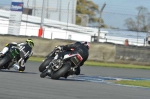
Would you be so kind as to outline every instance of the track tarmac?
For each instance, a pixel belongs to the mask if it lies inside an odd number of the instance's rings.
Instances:
[[[109,80],[128,79],[139,80],[144,79],[149,80],[150,78],[150,71],[148,70],[132,69],[110,68],[106,67],[101,67],[85,66],[81,67],[81,75],[68,77],[67,79],[62,78],[59,80],[53,80],[48,77],[44,78],[40,78],[40,74],[38,70],[38,68],[41,63],[39,62],[33,62],[29,61],[26,65],[26,69],[25,72],[19,73],[12,69],[10,70],[1,70],[0,73],[0,99],[149,99],[150,97],[150,89],[148,88],[137,87],[129,86],[122,86],[111,83],[109,83]]]

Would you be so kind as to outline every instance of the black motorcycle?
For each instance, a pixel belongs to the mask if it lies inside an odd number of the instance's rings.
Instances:
[[[40,64],[39,71],[41,72],[40,77],[43,78],[47,76],[51,77],[51,79],[60,79],[58,78],[63,77],[67,78],[69,75],[73,75],[75,71],[75,70],[79,65],[83,59],[79,54],[71,54],[73,55],[67,54],[63,56],[65,57],[58,59],[54,59],[55,56],[60,52],[62,52],[56,48],[47,56],[47,57],[41,65]]]
[[[8,69],[12,68],[13,64],[18,63],[20,65],[22,60],[28,57],[29,57],[29,55],[32,49],[31,48],[28,44],[25,44],[25,45],[18,47],[19,46],[14,46],[10,48],[8,52],[1,57],[0,58],[0,69]],[[20,71],[24,71],[25,69],[25,67],[22,67],[18,70]]]

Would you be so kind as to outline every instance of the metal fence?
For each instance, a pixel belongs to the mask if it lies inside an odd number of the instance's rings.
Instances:
[[[137,17],[138,16],[131,13],[125,12],[122,10],[123,11],[122,13],[110,12],[104,10],[102,14],[102,18],[104,22],[107,27],[105,28],[100,28],[100,30],[104,31],[108,31],[108,33],[106,33],[105,37],[100,39],[100,42],[104,42],[116,44],[116,46],[111,46],[101,47],[101,45],[97,46],[97,44],[94,49],[94,47],[90,49],[91,51],[93,48],[93,52],[95,52],[89,55],[94,55],[91,57],[95,58],[95,56],[101,59],[104,59],[101,61],[106,61],[110,60],[111,61],[115,61],[112,59],[116,59],[117,62],[123,62],[134,63],[138,62],[147,63],[149,64],[149,54],[150,56],[149,48],[147,47],[137,47],[140,46],[145,46],[149,45],[147,41],[148,41],[146,37],[149,35],[149,31],[129,31],[125,24],[126,20],[127,19],[129,18],[136,19]],[[68,15],[69,14],[71,14],[70,16],[67,16],[63,18],[69,19],[72,15],[72,13],[69,13],[73,10],[66,9],[62,9],[60,13],[58,9],[55,13],[55,10],[45,9],[45,12],[47,16],[44,17],[51,19],[50,12],[53,12],[53,18],[56,18],[57,21],[61,21],[57,19],[59,19],[61,13]],[[0,5],[0,9],[6,10],[9,11],[10,7],[9,5]],[[84,16],[83,19],[82,21],[81,19],[81,25],[87,25],[85,16],[89,17],[86,15],[81,15],[81,17]],[[120,44],[125,44],[126,42],[124,41],[128,40],[129,45],[137,45],[135,46],[127,46],[117,45]],[[51,44],[45,42],[41,42],[37,41],[39,44],[44,45],[48,45],[50,46]],[[41,16],[40,11],[41,9],[42,11],[42,7],[39,7],[38,11],[36,12],[39,17]],[[90,24],[90,27],[99,29],[99,25],[95,25]],[[5,22],[0,24],[0,27],[5,27],[9,25],[7,24],[6,24]],[[98,32],[92,36],[96,39],[93,41],[98,41],[96,40],[98,33]],[[29,15],[28,10],[27,8],[26,10],[28,15]],[[32,27],[34,27],[27,24],[25,24],[31,27],[32,30]],[[99,56],[99,53],[103,53],[102,55],[100,54]],[[32,15],[35,15],[35,12],[33,12],[34,14]],[[9,21],[7,20],[2,20],[4,21]],[[43,47],[44,49],[42,50],[45,50],[45,47]],[[2,19],[0,17],[0,19],[1,21]],[[74,13],[77,15],[79,14]],[[47,46],[46,49],[48,49]],[[67,25],[67,20],[66,23]]]
[[[102,30],[108,31],[108,33],[106,35],[105,42],[112,42],[118,44],[124,44],[124,42],[127,38],[129,40],[129,44],[133,45],[137,45],[144,46],[146,45],[146,38],[149,34],[149,32],[147,31],[142,32],[138,31],[129,31],[125,24],[126,20],[126,19],[131,18],[135,19],[138,16],[131,13],[127,14],[129,12],[123,13],[109,12],[104,10],[102,16],[102,18],[104,22],[107,27],[108,28],[99,28]],[[68,15],[64,17],[61,17],[64,19],[65,17],[67,24],[67,20],[68,20],[75,15],[74,14],[78,15],[78,14],[71,12],[74,10],[66,9],[61,9],[61,12],[60,11],[60,10],[54,11],[56,10],[46,8],[45,11],[45,18],[51,19],[51,17],[54,21],[56,17],[57,22],[62,20],[58,20],[60,15],[61,14]],[[10,8],[10,6],[8,5],[0,5],[0,9],[7,10],[7,12]],[[42,7],[38,7],[37,11],[36,12],[36,15],[40,17],[41,15],[40,11],[38,14],[38,11],[42,10]],[[87,24],[82,22],[86,22],[88,21],[84,21],[85,18],[87,20],[84,15],[83,20],[82,20],[81,21],[81,25],[85,24]],[[99,27],[99,25],[95,26],[96,25],[89,24],[90,27],[97,28]],[[1,24],[1,26],[4,26],[4,24]],[[50,15],[50,11],[51,13],[53,15]],[[96,35],[99,33],[94,34]],[[31,12],[34,13],[35,13],[35,12]],[[29,14],[28,12],[27,14]],[[149,17],[149,14],[148,15]],[[75,18],[74,19],[75,21]]]

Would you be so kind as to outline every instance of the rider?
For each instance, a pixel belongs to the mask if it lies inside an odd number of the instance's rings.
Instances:
[[[54,59],[58,59],[63,57],[64,55],[69,54],[78,54],[76,53],[80,54],[83,59],[79,66],[78,66],[74,72],[74,74],[79,75],[80,73],[80,65],[81,67],[88,58],[89,54],[89,52],[90,44],[87,42],[74,42],[76,43],[61,46],[56,47],[61,50],[69,50],[65,52],[61,52],[57,54],[59,55],[56,55]],[[74,51],[71,50],[72,48],[73,50]]]
[[[26,63],[29,57],[32,56],[33,53],[32,48],[34,47],[34,43],[32,39],[28,39],[27,38],[26,43],[19,43],[13,42],[6,44],[6,45],[2,51],[0,53],[0,57],[4,56],[10,49],[11,47],[15,47],[20,48],[23,46],[27,46],[28,47],[28,51],[29,49],[30,51],[29,55],[25,58],[21,60],[19,65],[15,64],[14,63],[12,67],[16,70],[20,71],[20,72],[25,70],[25,66],[24,63]]]

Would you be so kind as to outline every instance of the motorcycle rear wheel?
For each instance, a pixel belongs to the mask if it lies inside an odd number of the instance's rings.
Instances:
[[[71,63],[70,62],[66,62],[58,71],[52,71],[51,74],[51,79],[53,79],[58,80],[59,78],[64,76],[68,71],[68,69],[69,71],[71,67]]]

